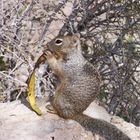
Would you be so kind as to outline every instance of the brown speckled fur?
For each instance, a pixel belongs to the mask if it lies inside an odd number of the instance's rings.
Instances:
[[[71,119],[75,120],[81,124],[84,128],[88,130],[98,134],[102,136],[108,140],[131,140],[128,137],[114,126],[102,120],[92,118],[88,116],[82,114],[83,112],[96,97],[99,91],[101,82],[100,77],[100,76],[97,71],[83,56],[81,50],[79,35],[77,34],[76,34],[72,36],[59,37],[60,40],[55,39],[50,42],[47,46],[47,49],[43,52],[49,52],[50,54],[47,59],[50,66],[59,79],[61,83],[59,86],[59,90],[58,91],[58,87],[54,96],[51,102],[51,104],[59,116],[60,116],[66,119]],[[58,42],[58,44],[55,43]]]

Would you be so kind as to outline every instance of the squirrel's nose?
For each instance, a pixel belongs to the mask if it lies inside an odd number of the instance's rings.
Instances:
[[[47,49],[43,52],[47,55],[48,54],[53,54],[53,52],[51,50]]]
[[[48,43],[46,46],[45,44],[44,51],[45,52],[50,51],[51,53],[50,45]]]

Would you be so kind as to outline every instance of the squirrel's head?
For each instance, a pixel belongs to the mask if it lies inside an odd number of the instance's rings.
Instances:
[[[65,36],[57,37],[51,41],[51,42],[47,44],[47,47],[45,51],[49,50],[50,52],[56,56],[56,58],[60,58],[59,57],[63,58],[71,53],[73,53],[73,51],[77,50],[77,52],[80,48],[80,35],[81,34],[77,33],[71,36],[69,35]]]

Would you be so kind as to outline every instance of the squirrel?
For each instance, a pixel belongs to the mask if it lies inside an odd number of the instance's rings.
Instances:
[[[56,113],[61,117],[65,119],[71,119],[76,121],[82,125],[85,129],[97,134],[98,134],[103,137],[107,140],[130,140],[130,138],[116,127],[109,123],[103,120],[93,118],[83,114],[83,111],[86,110],[90,103],[94,101],[100,89],[101,81],[100,75],[94,66],[89,62],[85,59],[82,53],[80,42],[80,35],[81,34],[77,33],[71,36],[69,35],[65,36],[57,37],[47,44],[47,46],[44,50],[45,55],[46,53],[46,58],[51,69],[56,76],[58,80],[59,81],[55,91],[55,95],[50,99],[50,103]]]

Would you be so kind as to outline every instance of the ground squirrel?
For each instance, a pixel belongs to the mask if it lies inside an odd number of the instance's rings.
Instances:
[[[101,82],[99,73],[97,71],[92,64],[91,64],[83,57],[81,49],[80,40],[80,36],[79,34],[75,34],[72,36],[68,36],[58,37],[53,40],[49,43],[44,51],[45,54],[46,52],[46,57],[49,65],[52,70],[57,77],[59,81],[59,83],[56,89],[55,94],[51,100],[51,104],[54,109],[60,117],[62,117],[66,119],[71,119],[75,120],[81,124],[85,129],[91,131],[104,137],[105,139],[110,140],[131,140],[125,134],[109,123],[102,120],[96,119],[83,114],[83,111],[86,110],[90,103],[94,100],[98,93],[100,88],[100,84]]]

